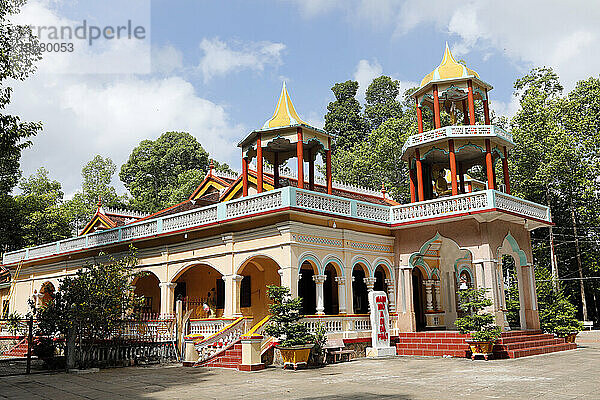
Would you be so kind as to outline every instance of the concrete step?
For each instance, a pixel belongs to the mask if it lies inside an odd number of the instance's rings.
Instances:
[[[501,337],[498,341],[498,343],[505,344],[533,341],[545,340],[554,338],[554,335],[550,334],[534,334],[530,335],[515,336],[505,337]]]
[[[576,349],[577,345],[573,343],[563,343],[559,344],[544,346],[534,347],[516,350],[511,350],[507,351],[508,358],[518,358],[522,357],[549,353],[568,350]]]
[[[550,345],[563,344],[564,340],[560,339],[556,339],[552,338],[553,339],[546,339],[531,341],[519,342],[515,342],[507,344],[496,344],[494,347],[494,351],[501,351],[516,350],[546,346]]]

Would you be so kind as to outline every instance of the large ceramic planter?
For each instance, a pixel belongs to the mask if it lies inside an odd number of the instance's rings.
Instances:
[[[471,351],[471,359],[474,360],[476,356],[483,356],[485,360],[488,360],[489,356],[491,356],[493,352],[493,348],[495,341],[482,341],[466,340],[466,342],[469,346]]]
[[[576,335],[577,337],[578,332],[574,332],[576,333],[572,333],[564,337],[565,342],[568,343],[575,343]]]
[[[302,365],[307,366],[308,361],[310,354],[311,349],[315,344],[307,344],[309,345],[287,346],[277,346],[276,348],[280,350],[284,363],[284,368],[291,366],[295,369]]]

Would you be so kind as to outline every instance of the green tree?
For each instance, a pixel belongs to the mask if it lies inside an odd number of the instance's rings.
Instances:
[[[92,346],[99,340],[108,338],[118,327],[121,320],[127,316],[131,316],[135,306],[139,305],[140,299],[134,295],[129,284],[136,275],[135,269],[137,262],[134,248],[130,248],[130,252],[122,258],[115,258],[109,257],[106,261],[89,265],[77,271],[75,275],[66,277],[60,282],[59,290],[55,292],[52,300],[40,308],[34,310],[37,323],[37,330],[36,335],[44,338],[39,346],[41,351],[47,351],[47,347],[69,343],[70,352],[75,343],[84,348]],[[85,367],[80,360],[80,366]]]
[[[366,124],[364,118],[361,113],[362,107],[356,97],[358,86],[358,82],[349,80],[342,83],[336,83],[331,89],[335,96],[336,100],[329,103],[325,117],[325,124],[324,129],[335,136],[335,148],[348,150],[358,143],[362,142],[367,136]]]
[[[267,294],[272,303],[268,306],[271,314],[270,323],[265,329],[266,333],[276,338],[284,340],[281,343],[282,346],[290,346],[310,344],[315,342],[315,337],[309,333],[305,324],[301,322],[302,297],[292,298],[288,287],[267,285]]]
[[[63,203],[63,194],[60,183],[50,179],[48,171],[41,167],[36,173],[22,180],[19,187],[23,193],[15,197],[20,215],[20,227],[21,245],[30,246],[37,245],[70,237],[71,230],[69,220],[61,207]]]
[[[391,118],[400,118],[402,115],[402,104],[398,101],[400,82],[384,75],[373,80],[366,91],[365,102],[366,100],[364,115],[371,132],[375,131],[384,122]]]
[[[191,170],[206,171],[208,166],[209,156],[196,139],[188,133],[182,132],[167,132],[154,141],[150,140],[143,140],[132,152],[127,162],[121,167],[120,178],[132,196],[131,205],[138,210],[149,212],[154,212],[171,205],[172,197],[180,183],[179,176]]]
[[[32,145],[30,138],[38,133],[42,127],[41,122],[22,122],[18,116],[3,112],[10,103],[12,88],[7,83],[16,80],[24,80],[35,71],[35,62],[41,59],[41,52],[37,45],[38,41],[28,26],[14,24],[9,21],[12,15],[18,14],[25,0],[7,0],[0,3],[0,211],[0,252],[9,250],[19,247],[20,242],[16,227],[16,203],[10,193],[18,182],[21,175],[19,162],[22,150]]]
[[[82,170],[82,190],[74,195],[72,199],[64,204],[63,210],[68,214],[71,221],[74,232],[76,232],[86,224],[96,210],[100,198],[103,206],[114,207],[122,207],[126,200],[125,196],[119,196],[111,182],[112,178],[116,171],[116,166],[112,160],[108,157],[104,158],[99,155],[97,155],[85,165]]]

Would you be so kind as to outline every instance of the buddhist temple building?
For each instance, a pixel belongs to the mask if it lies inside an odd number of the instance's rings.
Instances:
[[[418,121],[418,133],[408,138],[401,153],[410,170],[410,201],[404,204],[382,192],[343,184],[332,179],[331,152],[334,136],[301,120],[284,83],[272,117],[250,133],[238,143],[241,151],[241,174],[226,174],[211,167],[205,178],[186,201],[148,216],[101,207],[77,237],[5,253],[1,264],[11,273],[12,291],[0,284],[4,310],[27,312],[29,298],[41,305],[62,279],[87,264],[125,253],[131,243],[138,249],[139,269],[148,273],[131,283],[135,292],[144,298],[143,312],[167,319],[179,312],[185,317],[183,341],[194,341],[194,335],[226,335],[233,344],[245,333],[259,334],[268,316],[267,285],[286,285],[294,296],[302,296],[305,321],[312,330],[317,322],[323,323],[330,338],[342,338],[345,343],[370,343],[371,330],[367,294],[373,289],[388,293],[392,339],[397,340],[427,331],[455,331],[454,322],[459,315],[458,292],[466,287],[487,288],[497,324],[507,329],[503,260],[513,260],[519,292],[520,318],[518,330],[539,330],[530,230],[551,225],[549,208],[511,195],[507,160],[514,145],[511,133],[491,123],[488,104],[491,87],[473,70],[455,60],[447,46],[441,64],[423,78],[414,96]],[[209,363],[215,353],[205,353],[201,343],[185,351],[185,361]],[[315,162],[320,156],[325,169],[324,178],[315,174]],[[297,166],[295,174],[280,167],[289,162]],[[399,347],[399,354],[435,354],[407,352]],[[496,176],[496,165],[501,165],[502,177]],[[425,115],[433,115],[433,121],[424,121]],[[423,131],[430,123],[434,129]]]

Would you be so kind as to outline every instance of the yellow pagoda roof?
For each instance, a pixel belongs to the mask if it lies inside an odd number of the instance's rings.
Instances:
[[[442,61],[438,67],[424,77],[421,82],[420,87],[423,87],[432,81],[445,80],[445,79],[460,78],[471,76],[479,77],[478,73],[457,62],[454,58],[446,41],[446,46],[444,55]]]
[[[264,129],[281,127],[299,124],[306,124],[298,115],[296,111],[286,88],[285,82],[283,82],[283,86],[281,92],[280,97],[277,103],[276,109],[272,117],[266,121],[262,128]]]

